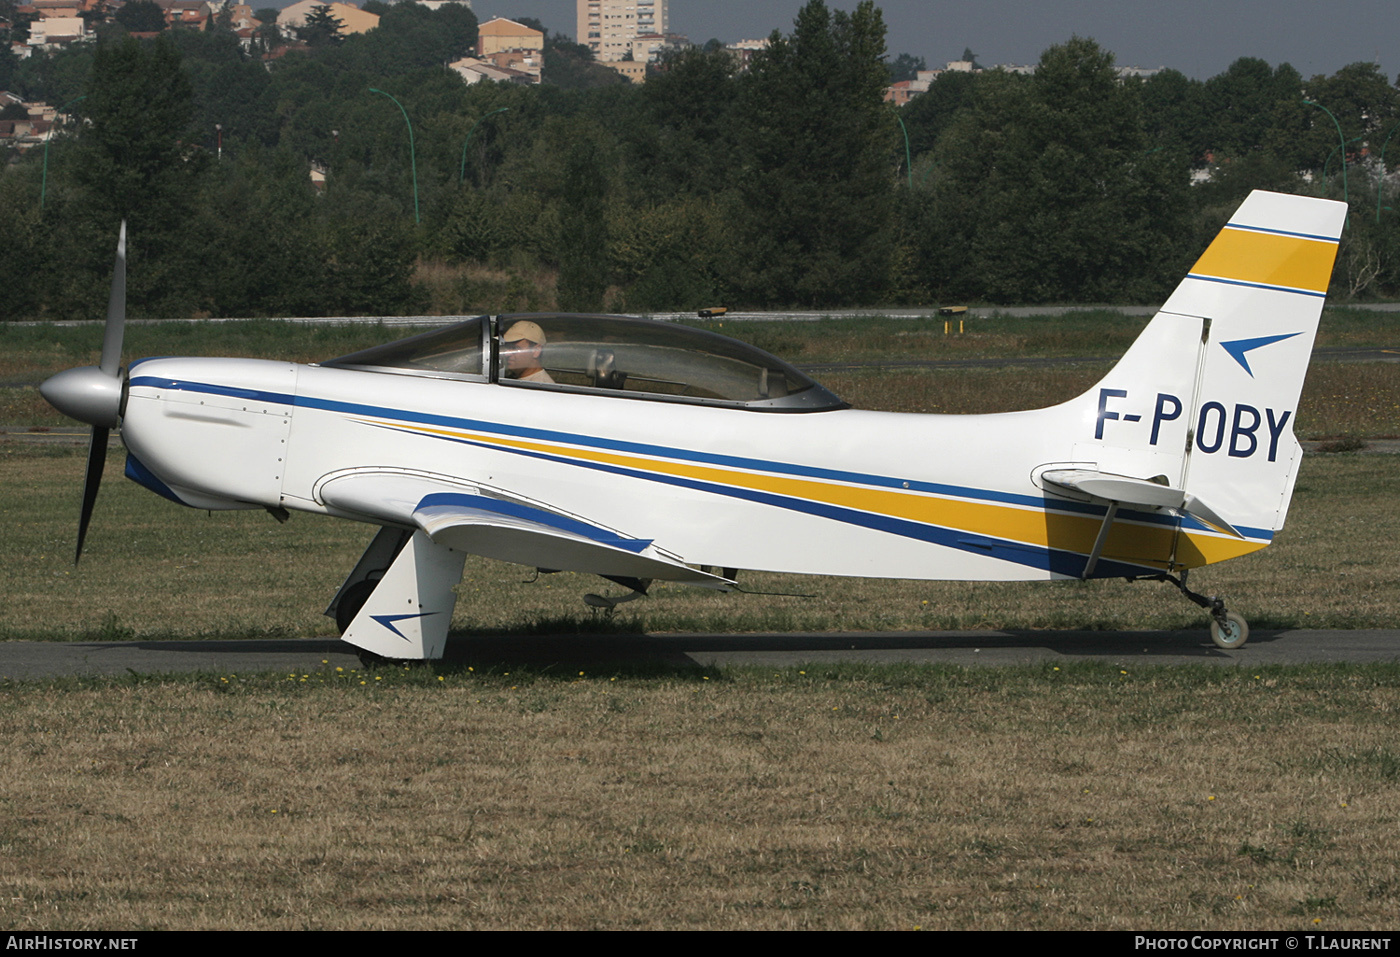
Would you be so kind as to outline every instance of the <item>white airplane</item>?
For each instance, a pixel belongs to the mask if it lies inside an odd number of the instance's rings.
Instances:
[[[953,580],[1151,579],[1169,582],[1210,613],[1213,640],[1227,650],[1245,644],[1249,627],[1220,600],[1187,589],[1188,570],[1263,549],[1283,526],[1302,451],[1291,430],[1347,207],[1323,200],[1256,191],[1245,201],[1120,362],[1093,389],[1047,409],[992,415],[897,414],[855,410],[793,367],[744,343],[679,325],[621,317],[554,315],[484,317],[319,364],[220,358],[152,358],[119,369],[123,321],[125,228],[123,224],[100,366],[63,371],[42,384],[42,394],[60,411],[94,426],[77,544],[80,552],[101,477],[108,431],[119,426],[128,454],[126,475],[175,502],[201,509],[267,509],[281,520],[294,510],[365,522],[380,528],[328,608],[349,644],[386,659],[434,659],[443,655],[466,552],[543,569],[594,572],[644,592],[650,579],[732,590],[738,569],[821,575]]]

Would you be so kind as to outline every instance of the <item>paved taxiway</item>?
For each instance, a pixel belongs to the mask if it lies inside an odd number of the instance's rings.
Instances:
[[[1204,629],[1178,632],[998,631],[717,635],[706,634],[462,637],[449,641],[447,666],[486,665],[541,668],[624,662],[678,666],[757,665],[777,667],[819,662],[934,663],[994,667],[1093,660],[1126,665],[1210,664],[1246,668],[1317,662],[1351,663],[1400,661],[1400,630],[1256,630],[1244,648],[1227,652],[1214,647]],[[27,679],[63,676],[209,672],[220,674],[272,671],[303,672],[338,667],[360,667],[353,650],[334,638],[289,640],[79,642],[0,642],[0,678]]]

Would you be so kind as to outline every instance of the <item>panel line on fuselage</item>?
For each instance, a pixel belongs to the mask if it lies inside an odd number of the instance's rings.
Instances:
[[[259,399],[344,415],[364,425],[428,437],[727,496],[801,512],[972,553],[991,554],[998,559],[1078,578],[1104,515],[1104,505],[897,478],[647,444],[298,395],[267,393]],[[1110,555],[1167,555],[1179,524],[1196,564],[1212,563],[1262,548],[1273,536],[1267,529],[1241,529],[1252,541],[1241,542],[1218,535],[1195,520],[1156,513],[1122,511],[1114,525],[1107,550]],[[1100,561],[1093,577],[1120,577],[1167,568],[1165,561],[1135,559]],[[231,391],[213,384],[137,377],[131,385],[221,394]]]
[[[1047,501],[1017,507],[953,498],[730,471],[680,462],[667,462],[502,438],[462,431],[405,427],[389,422],[365,421],[365,424],[598,471],[733,497],[814,515],[963,551],[986,554],[1017,564],[1077,577],[1098,532],[1104,508],[1083,503],[1066,503],[1086,508],[1087,514],[1065,514]],[[1176,520],[1147,514],[1148,523],[1134,521],[1126,512],[1109,537],[1109,550],[1119,555],[1169,555]],[[1189,535],[1191,550],[1208,563],[1262,548],[1263,543],[1243,543],[1233,539]],[[1095,577],[1119,577],[1167,567],[1165,562],[1125,559],[1101,565]]]

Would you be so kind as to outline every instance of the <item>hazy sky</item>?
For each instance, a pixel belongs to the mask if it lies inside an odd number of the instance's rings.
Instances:
[[[1036,62],[1044,48],[1077,35],[1092,37],[1115,55],[1119,65],[1174,68],[1201,80],[1221,72],[1240,56],[1254,56],[1275,64],[1288,61],[1306,77],[1331,73],[1355,61],[1377,62],[1392,82],[1400,65],[1395,43],[1400,25],[1400,4],[1387,0],[1158,0],[1148,3],[1112,0],[881,0],[891,57],[905,52],[924,57],[932,68],[957,57],[969,46],[984,64]],[[805,0],[670,0],[670,28],[699,44],[713,37],[726,41],[767,36],[775,28],[788,32]],[[575,0],[473,0],[473,8],[482,20],[495,16],[535,16],[553,33],[576,34]],[[853,10],[857,0],[826,0],[829,8]]]

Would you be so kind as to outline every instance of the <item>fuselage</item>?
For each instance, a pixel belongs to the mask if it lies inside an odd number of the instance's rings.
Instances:
[[[570,514],[654,543],[689,564],[798,573],[926,579],[1003,580],[1079,577],[1104,517],[1103,506],[1049,493],[1036,482],[1039,471],[1076,464],[1074,436],[1092,437],[1098,424],[1094,408],[1081,403],[1019,413],[969,416],[884,413],[847,409],[775,412],[532,387],[527,384],[425,377],[257,360],[162,358],[133,363],[123,426],[136,478],[186,504],[202,508],[268,507],[374,521],[327,504],[320,491],[325,482],[356,472],[424,476]],[[1161,510],[1120,515],[1095,576],[1145,574],[1168,566],[1201,564],[1227,548],[1237,555],[1267,541],[1227,542],[1205,528],[1181,532],[1182,519]]]

